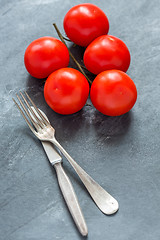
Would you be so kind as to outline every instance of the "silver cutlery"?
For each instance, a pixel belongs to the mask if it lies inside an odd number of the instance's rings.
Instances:
[[[89,176],[75,161],[66,151],[55,138],[55,130],[51,125],[49,122],[43,115],[36,106],[35,104],[26,92],[25,93],[26,97],[20,92],[21,98],[22,96],[23,102],[17,93],[16,95],[20,103],[21,107],[19,106],[15,100],[14,101],[16,104],[22,115],[32,132],[36,135],[39,140],[44,141],[48,141],[52,143],[59,149],[69,162],[72,166],[78,175],[90,194],[92,198],[101,211],[106,214],[109,215],[113,214],[118,210],[119,206],[117,200],[114,198]],[[36,124],[31,115],[27,109],[28,107],[30,111],[36,119],[37,123]],[[37,114],[35,114],[29,103],[30,102],[31,103]],[[21,108],[22,106],[23,110]],[[28,118],[26,116],[27,114]],[[39,118],[37,116],[38,114]],[[29,117],[30,121],[28,119]]]
[[[52,144],[50,142],[42,141],[41,140],[42,145],[51,164],[55,168],[60,188],[65,200],[71,214],[78,229],[83,236],[87,236],[88,232],[87,226],[83,215],[81,209],[76,195],[71,182],[68,177],[63,168],[61,162],[62,164],[62,157],[57,152],[54,148]],[[37,123],[36,119],[30,111],[29,109],[29,111],[35,123]],[[45,118],[49,121],[46,115],[39,109]],[[36,113],[36,112],[33,107],[31,107],[34,112],[38,119],[38,115]]]

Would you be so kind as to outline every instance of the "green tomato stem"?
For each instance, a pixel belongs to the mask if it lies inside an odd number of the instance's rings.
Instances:
[[[56,24],[57,23],[53,23],[53,25],[58,35],[61,40],[65,45],[67,48],[69,52],[70,57],[71,57],[81,72],[86,78],[91,86],[92,82],[88,77],[83,70],[81,66],[75,58],[68,47],[64,39],[64,38],[58,28]]]

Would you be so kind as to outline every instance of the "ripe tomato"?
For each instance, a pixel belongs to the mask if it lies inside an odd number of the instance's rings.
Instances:
[[[132,108],[136,101],[137,97],[137,90],[135,85],[131,78],[125,73],[119,70],[109,70],[101,73],[96,77],[92,84],[90,94],[91,100],[96,109],[100,111],[102,113],[109,116],[116,116],[121,115],[127,112]]]
[[[109,29],[109,22],[107,17],[103,11],[100,8],[93,4],[87,3],[83,3],[85,4],[80,4],[73,7],[68,11],[64,18],[64,23],[63,21],[64,29],[69,39],[78,45],[83,46],[87,46],[97,37],[108,33]]]
[[[69,63],[69,53],[67,47],[59,40],[55,38],[51,37],[41,37],[41,38],[34,40],[27,48],[25,52],[24,59],[25,66],[27,70],[33,77],[40,78],[45,78],[49,76],[52,72],[58,69],[63,67],[67,67]]]
[[[55,112],[62,114],[71,114],[76,112],[80,110],[85,104],[88,97],[89,91],[89,84],[87,80],[82,73],[81,73],[77,70],[70,68],[62,68],[52,73],[47,79],[44,88],[44,96],[47,103]]]
[[[87,69],[91,72],[97,75],[98,74],[106,70],[115,69],[121,70],[125,72],[126,72],[129,67],[130,63],[130,54],[128,49],[124,42],[118,38],[114,36],[108,35],[103,35],[94,40],[87,48],[85,51],[84,56],[84,63]]]

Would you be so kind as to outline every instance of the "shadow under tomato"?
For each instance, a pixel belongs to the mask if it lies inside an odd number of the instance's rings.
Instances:
[[[85,120],[83,114],[83,109],[78,112],[70,115],[63,115],[56,113],[52,110],[52,111],[54,114],[53,126],[55,126],[56,132],[56,136],[58,140],[62,142],[65,141],[69,141],[73,142],[75,140],[76,142],[76,135],[81,133],[79,133],[83,128],[84,122]],[[54,121],[56,118],[56,122]],[[52,115],[53,117],[53,114]]]
[[[85,50],[85,48],[74,44],[70,44],[69,49],[77,61],[81,64],[83,64],[83,57]]]
[[[132,114],[133,113],[129,112],[120,116],[110,117],[111,116],[106,116],[102,114],[96,110],[94,113],[94,116],[93,125],[96,130],[96,132],[100,141],[107,142],[108,144],[108,140],[109,138],[112,142],[114,141],[118,141],[124,137],[128,130],[132,119]]]
[[[83,60],[83,56],[85,51],[85,48],[77,45],[71,44],[69,47],[70,50],[73,55],[80,65],[85,67],[84,64]],[[87,70],[83,68],[84,71],[91,81],[93,81],[95,78],[97,76]],[[79,69],[74,62],[70,56],[70,58],[69,67],[74,68],[78,70],[79,70]]]
[[[38,79],[34,77],[32,77],[29,73],[26,81],[27,90],[31,92],[34,91],[38,91],[36,92],[40,91],[43,91],[44,86],[46,79],[47,78],[42,79]]]

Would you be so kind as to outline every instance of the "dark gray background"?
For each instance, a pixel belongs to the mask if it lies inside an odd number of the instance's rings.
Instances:
[[[120,0],[88,1],[98,5],[108,16],[110,23],[110,34],[121,38],[127,45],[131,53],[132,59],[128,74],[136,83],[138,91],[137,103],[129,113],[119,117],[108,117],[101,114],[91,106],[86,106],[78,113],[68,116],[62,116],[55,113],[45,103],[43,95],[43,82],[28,75],[23,63],[23,58],[26,47],[35,39],[48,35],[57,37],[51,23],[56,22],[63,33],[63,16],[71,7],[85,1],[45,0],[0,0],[0,77],[0,122],[1,138],[0,149],[1,153],[0,168],[0,240],[22,240],[82,239],[74,224],[66,206],[58,186],[55,172],[49,164],[40,142],[31,133],[12,101],[12,97],[20,90],[27,90],[38,106],[46,113],[56,130],[57,139],[78,163],[98,182],[119,201],[120,209],[114,216],[107,216],[102,214],[93,202],[68,162],[64,158],[64,167],[74,186],[87,223],[89,232],[88,239],[93,240],[151,240],[160,240],[160,168],[159,161],[160,129],[159,125],[160,111],[160,9],[159,0],[142,0],[138,1]],[[73,50],[79,59],[82,55],[82,49],[77,47]]]

